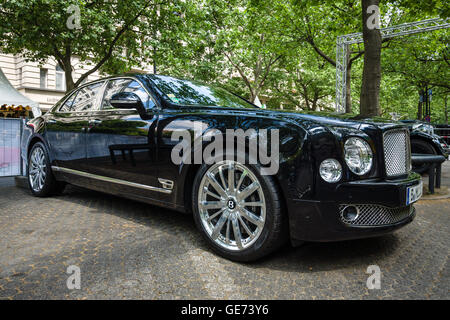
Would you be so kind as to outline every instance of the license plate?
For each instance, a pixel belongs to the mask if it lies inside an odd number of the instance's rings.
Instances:
[[[421,195],[422,197],[423,184],[421,180],[419,184],[415,186],[407,187],[406,194],[406,205],[408,205],[415,202],[420,199]]]

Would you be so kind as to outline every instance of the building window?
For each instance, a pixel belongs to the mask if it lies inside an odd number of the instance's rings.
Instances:
[[[56,66],[56,89],[59,90],[65,90],[65,75],[64,71],[59,64],[57,65]]]
[[[48,71],[47,69],[41,68],[40,71],[40,88],[43,89],[47,88]]]

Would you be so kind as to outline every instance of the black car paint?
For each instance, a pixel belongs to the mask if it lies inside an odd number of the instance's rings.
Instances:
[[[437,155],[441,155],[447,158],[450,154],[450,148],[444,140],[443,138],[436,134],[432,134],[418,130],[414,129],[414,124],[425,124],[430,125],[430,123],[425,122],[417,120],[404,120],[400,121],[408,127],[410,131],[410,135],[411,143],[415,140],[419,140],[427,143],[433,147]],[[447,145],[447,148],[444,148],[443,145]]]
[[[413,216],[395,225],[380,227],[350,227],[339,221],[338,203],[371,203],[394,207],[405,206],[406,187],[419,183],[420,177],[413,173],[393,178],[387,178],[384,165],[383,131],[404,127],[398,123],[344,120],[254,108],[239,109],[235,108],[180,106],[170,102],[152,83],[151,77],[143,75],[125,75],[139,81],[150,94],[155,104],[154,108],[144,111],[118,109],[58,114],[57,110],[64,98],[43,116],[32,120],[34,130],[29,127],[22,141],[22,154],[25,160],[33,142],[40,140],[47,146],[52,165],[84,172],[95,175],[161,188],[159,178],[174,181],[172,193],[153,191],[59,171],[54,172],[56,178],[77,185],[185,212],[191,212],[190,201],[193,177],[198,166],[186,164],[175,165],[169,155],[176,142],[170,139],[171,133],[178,129],[191,129],[185,122],[201,121],[207,129],[217,129],[224,133],[226,129],[275,128],[280,129],[280,164],[278,173],[274,176],[281,190],[289,220],[291,240],[295,244],[303,240],[328,241],[373,236],[389,232],[412,221]],[[374,153],[374,164],[369,172],[362,176],[355,175],[347,168],[343,156],[343,144],[349,136],[363,137],[370,145]],[[328,183],[321,179],[318,173],[319,164],[326,158],[339,159],[343,169],[343,178],[337,183]],[[121,78],[117,76],[101,80]]]
[[[436,152],[437,155],[441,155],[447,158],[450,153],[450,148],[445,148],[441,145],[445,143],[445,142],[441,137],[435,134],[432,135],[427,133],[415,130],[410,131],[411,142],[415,139],[423,141],[429,144],[433,147]]]

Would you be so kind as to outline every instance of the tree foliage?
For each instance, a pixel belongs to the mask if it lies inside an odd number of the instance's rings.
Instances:
[[[67,89],[78,86],[86,77],[103,67],[107,71],[121,71],[137,65],[141,65],[146,59],[146,51],[141,47],[147,36],[137,30],[146,31],[152,26],[153,18],[153,13],[156,9],[156,1],[150,0],[118,1],[94,1],[70,0],[66,1],[52,0],[2,0],[0,8],[0,47],[2,52],[9,53],[21,54],[28,60],[44,62],[51,57],[57,61],[65,72]],[[75,81],[72,74],[74,56],[92,65],[80,78]],[[68,10],[72,5],[79,9],[79,28],[68,26],[68,21],[75,18],[76,12]]]
[[[253,101],[257,96],[267,102],[268,107],[310,111],[333,110],[335,94],[336,38],[341,35],[363,31],[361,0],[177,0],[173,1],[153,0],[117,1],[85,0],[0,0],[0,51],[23,54],[27,59],[42,62],[51,57],[55,58],[65,70],[68,88],[79,85],[86,76],[97,70],[107,73],[120,73],[149,63],[159,73],[213,82],[244,96]],[[449,29],[382,42],[381,56],[380,106],[383,117],[395,112],[410,118],[416,116],[420,90],[425,86],[433,88],[432,120],[443,121],[445,100],[449,92]],[[449,16],[448,0],[417,1],[413,0],[389,0],[380,2],[381,27],[438,17],[444,18]],[[348,112],[359,113],[365,51],[364,44],[349,46],[347,101]],[[81,29],[68,29],[66,23],[70,15],[66,10],[71,3],[80,7]],[[91,63],[81,78],[73,79],[72,66],[74,56]]]

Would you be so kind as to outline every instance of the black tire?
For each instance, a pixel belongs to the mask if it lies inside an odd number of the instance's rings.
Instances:
[[[423,140],[413,139],[411,142],[411,151],[412,153],[423,154],[429,154],[436,155],[437,153],[435,149],[431,144],[424,141]],[[423,164],[419,165],[413,165],[413,166],[412,170],[415,172],[420,174],[428,172],[429,168],[430,168],[430,164]]]
[[[263,192],[266,203],[266,212],[265,223],[259,236],[255,242],[250,246],[240,251],[234,251],[224,248],[211,239],[204,227],[202,223],[199,211],[199,202],[198,204],[199,188],[203,177],[212,165],[203,164],[197,173],[194,180],[193,186],[192,203],[194,219],[197,227],[206,241],[213,250],[221,256],[234,261],[245,262],[254,261],[268,255],[283,245],[288,238],[288,225],[286,217],[283,211],[283,203],[280,190],[273,177],[269,176],[264,176],[260,174],[260,166],[256,165],[244,164],[257,178]]]
[[[28,183],[31,193],[35,196],[40,197],[44,197],[64,192],[65,183],[59,182],[55,179],[52,171],[47,149],[42,142],[36,142],[32,147],[28,155],[27,178]],[[43,168],[45,175],[44,181],[41,187],[33,187],[31,180],[30,171],[32,167],[32,162],[31,158],[35,151],[39,150],[37,149],[41,150],[44,158],[45,168]]]

